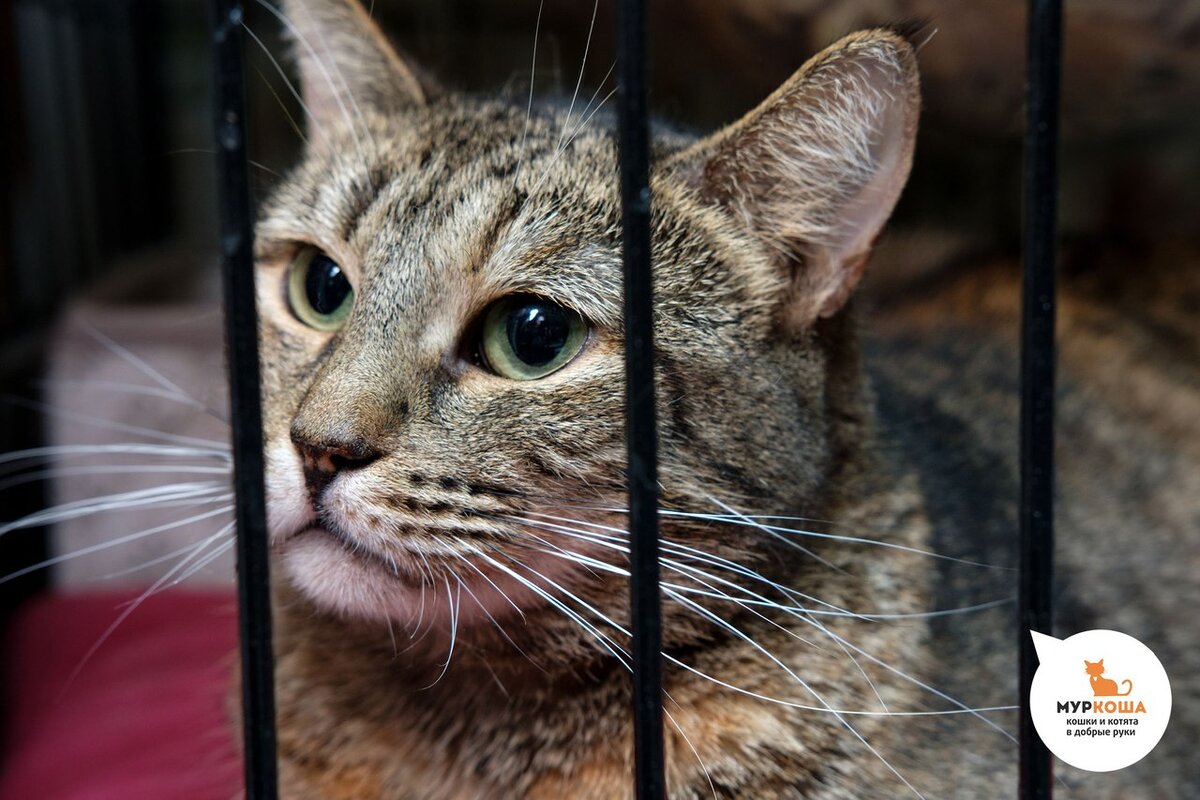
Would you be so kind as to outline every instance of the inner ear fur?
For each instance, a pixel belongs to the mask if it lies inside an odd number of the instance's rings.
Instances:
[[[384,112],[424,105],[438,89],[417,69],[402,58],[358,0],[282,0],[284,34],[292,40],[293,56],[299,68],[303,100],[311,122],[319,125],[338,120],[352,120],[363,109],[369,108]]]
[[[737,122],[675,156],[668,165],[693,186],[704,202],[719,205],[766,243],[779,268],[792,276],[784,319],[793,326],[806,326],[841,309],[863,274],[871,247],[893,209],[910,171],[920,106],[919,81],[914,48],[904,37],[890,30],[872,30],[848,36],[815,56],[758,107]]]

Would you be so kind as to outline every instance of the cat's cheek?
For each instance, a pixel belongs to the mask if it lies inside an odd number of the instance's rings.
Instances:
[[[285,440],[267,446],[266,451],[266,465],[265,486],[267,498],[267,515],[270,541],[274,546],[282,543],[285,539],[313,523],[315,517],[306,489],[299,456],[290,442]]]

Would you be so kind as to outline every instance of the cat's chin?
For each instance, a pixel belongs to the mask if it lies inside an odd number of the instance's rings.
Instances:
[[[488,575],[466,569],[460,575],[430,578],[428,572],[416,563],[408,564],[390,561],[322,528],[310,528],[287,538],[277,549],[280,565],[293,586],[317,606],[333,613],[370,622],[394,624],[408,630],[466,629],[478,624],[494,626],[499,619],[517,614],[517,607],[527,608],[541,603],[535,592],[503,575]]]
[[[408,574],[386,562],[382,557],[359,548],[354,548],[324,529],[311,528],[288,538],[281,549],[281,565],[295,587],[321,608],[343,615],[374,621],[394,621],[405,623],[418,617],[424,593],[428,593],[431,587],[423,586],[418,576]]]

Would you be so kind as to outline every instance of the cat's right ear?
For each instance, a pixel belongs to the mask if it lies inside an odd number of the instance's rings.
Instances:
[[[719,206],[763,240],[779,272],[788,277],[790,287],[782,318],[789,326],[802,328],[840,311],[861,277],[871,248],[898,199],[910,169],[920,103],[914,47],[900,34],[882,29],[851,35],[814,57],[770,97],[741,120],[675,156],[667,166],[695,189],[702,202]]]
[[[282,0],[284,34],[292,40],[294,57],[299,67],[303,101],[311,123],[319,126],[337,121],[351,121],[359,109],[371,108],[385,113],[425,104],[436,87],[403,59],[391,45],[382,31],[357,0]]]

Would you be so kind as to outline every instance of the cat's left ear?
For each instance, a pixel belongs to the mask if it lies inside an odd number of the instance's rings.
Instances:
[[[292,39],[293,55],[299,67],[303,99],[311,122],[318,126],[338,120],[352,120],[357,109],[371,108],[383,112],[424,105],[437,87],[400,56],[358,0],[282,0],[284,34]]]
[[[791,275],[791,292],[784,320],[791,326],[803,327],[842,308],[863,274],[869,251],[897,201],[909,174],[920,106],[918,75],[914,47],[902,36],[886,29],[850,35],[813,58],[761,105],[739,121],[674,157],[668,165],[693,186],[705,202],[720,205],[767,243],[779,268]]]

